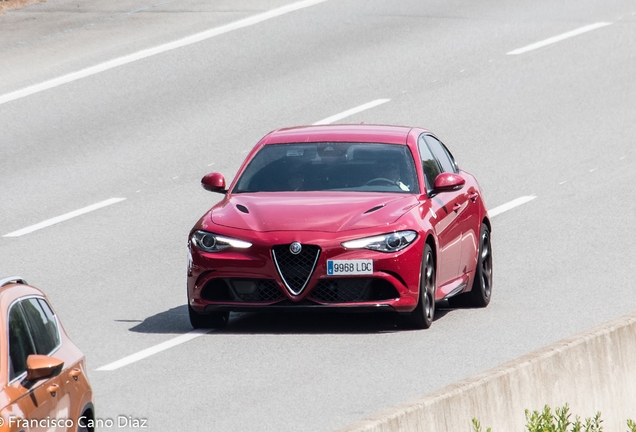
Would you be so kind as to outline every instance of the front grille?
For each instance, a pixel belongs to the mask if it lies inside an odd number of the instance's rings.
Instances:
[[[320,252],[320,247],[313,245],[302,245],[302,249],[300,253],[296,255],[290,252],[290,245],[279,245],[272,248],[272,254],[277,269],[286,287],[292,294],[296,295],[300,294],[305,287],[312,274],[318,259]]]
[[[342,278],[338,279],[324,279],[318,282],[312,291],[310,297],[314,300],[325,303],[343,303],[373,301],[380,301],[398,298],[399,294],[393,285],[386,281],[381,279],[367,278]]]

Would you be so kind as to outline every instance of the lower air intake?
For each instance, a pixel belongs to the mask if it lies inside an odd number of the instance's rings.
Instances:
[[[341,278],[339,279],[323,279],[314,287],[310,295],[311,299],[324,303],[350,303],[363,302],[382,301],[399,298],[399,294],[393,285],[388,282],[381,279],[365,278]]]

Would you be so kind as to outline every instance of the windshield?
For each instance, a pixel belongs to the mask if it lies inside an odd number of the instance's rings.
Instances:
[[[369,143],[325,143],[301,143],[266,145],[256,154],[240,177],[232,193],[287,191],[351,191],[374,192],[419,193],[419,189],[413,157],[408,147],[400,145]]]

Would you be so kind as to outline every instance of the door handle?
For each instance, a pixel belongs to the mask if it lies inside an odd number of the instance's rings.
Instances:
[[[51,384],[47,389],[51,394],[52,396],[56,396],[56,394],[59,389],[59,385],[57,384]]]
[[[473,202],[475,202],[477,199],[479,195],[477,192],[473,192],[469,194],[469,199]]]
[[[455,205],[454,203],[453,210],[456,212],[458,212],[461,207],[461,204],[457,203]]]
[[[76,382],[81,374],[81,370],[76,368],[69,373],[69,376],[73,378]]]

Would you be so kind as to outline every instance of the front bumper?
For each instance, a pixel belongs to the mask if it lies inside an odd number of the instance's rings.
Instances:
[[[418,299],[423,240],[421,235],[405,249],[394,253],[385,253],[363,249],[345,250],[340,243],[349,239],[333,233],[300,232],[280,232],[276,233],[257,233],[254,238],[245,239],[253,244],[249,249],[230,249],[215,253],[205,253],[189,243],[188,288],[188,303],[196,312],[274,310],[372,311],[387,310],[408,313],[416,307]],[[278,251],[295,241],[318,250],[317,259],[312,264],[313,268],[302,289],[289,289],[290,269],[281,270],[280,258],[274,259],[273,248]],[[327,260],[373,260],[373,274],[334,277],[327,274]]]

